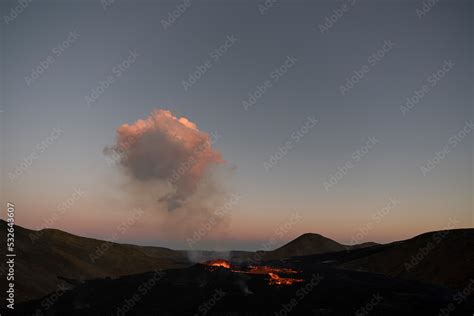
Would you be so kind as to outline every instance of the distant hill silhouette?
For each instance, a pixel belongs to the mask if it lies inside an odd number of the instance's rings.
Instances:
[[[264,259],[269,260],[282,259],[297,256],[301,256],[340,251],[351,249],[370,247],[378,244],[370,242],[352,246],[344,245],[316,233],[305,233],[281,247],[271,251],[265,252]]]
[[[452,287],[464,287],[470,279],[474,279],[474,229],[457,229],[425,233],[407,240],[388,244],[382,251],[347,262],[339,265],[344,268],[379,273],[392,276],[421,281],[428,283],[440,284]]]
[[[185,252],[181,252],[159,247],[146,247],[106,242],[100,240],[76,236],[56,229],[44,229],[40,231],[29,230],[15,225],[15,251],[16,255],[15,276],[16,297],[17,301],[22,301],[40,297],[57,289],[58,285],[65,283],[57,277],[79,280],[107,277],[114,277],[151,271],[155,269],[163,269],[186,266],[190,265]],[[3,241],[6,234],[6,221],[0,220],[0,230]],[[6,298],[3,290],[0,294],[0,299]]]
[[[280,261],[306,270],[321,266],[329,266],[335,269],[355,270],[457,288],[462,287],[474,277],[474,229],[460,229],[426,233],[407,240],[381,245],[373,243],[364,243],[359,245],[347,246],[318,234],[307,233],[272,251],[247,252],[241,251],[222,252],[200,251],[182,251],[159,247],[150,247],[113,243],[74,235],[55,229],[45,229],[38,232],[16,226],[15,234],[16,270],[16,298],[18,302],[39,298],[58,289],[59,284],[79,284],[86,280],[109,277],[113,278],[158,270],[186,268],[196,263],[211,259],[224,258],[243,264],[255,258],[263,262]],[[6,237],[6,223],[1,219],[0,226],[1,236]],[[0,274],[5,275],[5,265],[0,264]],[[5,299],[5,292],[1,292],[0,299]]]

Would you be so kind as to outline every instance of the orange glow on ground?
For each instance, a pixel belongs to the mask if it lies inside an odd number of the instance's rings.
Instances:
[[[303,282],[305,280],[301,279],[282,277],[278,274],[295,274],[299,272],[289,268],[279,268],[268,266],[257,266],[253,265],[255,266],[251,266],[246,270],[241,270],[233,269],[230,271],[237,273],[268,275],[269,279],[269,285],[275,286],[282,285],[291,285],[295,283]],[[231,269],[232,267],[229,261],[222,259],[219,259],[210,261],[204,263],[211,267],[218,267],[222,268]]]

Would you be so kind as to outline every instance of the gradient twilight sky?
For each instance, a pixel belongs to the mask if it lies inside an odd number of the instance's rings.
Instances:
[[[239,193],[242,197],[231,209],[224,222],[196,244],[199,249],[262,249],[264,243],[275,239],[275,247],[305,232],[315,232],[346,244],[352,240],[385,242],[412,237],[420,233],[445,227],[454,219],[457,227],[473,227],[473,130],[466,122],[474,122],[473,103],[473,1],[440,1],[420,18],[417,13],[424,1],[319,1],[277,0],[262,13],[258,9],[265,1],[191,1],[167,28],[161,22],[184,1],[59,1],[33,0],[12,20],[5,21],[18,1],[1,1],[1,105],[0,112],[2,202],[15,201],[17,224],[30,228],[41,228],[47,219],[54,218],[49,226],[84,236],[109,239],[116,233],[118,225],[128,218],[133,205],[122,203],[123,185],[118,168],[107,164],[104,147],[113,144],[117,127],[147,117],[155,109],[166,109],[179,117],[186,117],[205,132],[218,132],[222,137],[213,145],[228,163],[229,171],[223,175],[227,193]],[[186,236],[179,236],[162,227],[162,215],[147,209],[145,214],[115,241],[186,249]],[[130,57],[130,51],[137,52],[129,67],[89,106],[84,98],[109,76],[117,75],[113,68]],[[263,165],[288,140],[292,148],[268,171]],[[186,91],[182,82],[211,59],[211,67]],[[250,108],[244,109],[243,104],[267,79],[273,83]],[[57,207],[72,197],[75,188],[86,192],[56,219]],[[302,129],[310,116],[319,120],[297,143],[291,136],[293,132]],[[348,9],[323,33],[318,26],[344,5]],[[326,191],[325,184],[345,163],[352,163],[346,174]],[[407,112],[400,109],[426,84],[429,90]],[[63,133],[39,154],[37,146],[49,136],[55,127]],[[39,155],[13,180],[8,176],[32,153]],[[210,54],[229,37],[236,38],[217,61]],[[276,83],[272,72],[284,64],[288,56],[296,59]],[[427,173],[421,169],[447,146],[450,151]],[[341,94],[341,85],[363,69],[367,70],[347,92]],[[363,157],[357,153],[371,137],[378,140]],[[390,199],[399,201],[395,207],[383,212]],[[30,75],[38,67],[43,73],[35,79]],[[431,75],[441,69],[442,74],[436,79]],[[60,46],[65,40],[70,47]]]

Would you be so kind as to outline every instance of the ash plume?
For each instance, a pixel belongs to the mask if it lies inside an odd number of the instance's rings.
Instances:
[[[158,109],[153,111],[147,119],[141,119],[132,124],[123,124],[116,131],[117,135],[115,144],[104,149],[105,154],[115,158],[115,160],[129,178],[141,186],[156,186],[162,188],[164,183],[169,189],[158,197],[158,202],[165,203],[167,209],[171,211],[181,207],[191,198],[205,180],[209,179],[208,173],[212,171],[212,167],[224,163],[220,153],[211,146],[218,139],[219,135],[207,133],[199,130],[196,124],[183,117],[179,118],[167,110]]]

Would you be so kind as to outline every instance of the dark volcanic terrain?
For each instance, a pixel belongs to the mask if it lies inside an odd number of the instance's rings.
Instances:
[[[157,247],[144,247],[111,243],[72,235],[61,231],[48,229],[38,232],[16,226],[16,247],[17,257],[16,274],[17,304],[14,311],[20,315],[36,314],[41,315],[278,315],[369,315],[402,315],[415,313],[419,315],[449,315],[472,315],[474,311],[474,229],[460,229],[427,233],[407,240],[381,245],[370,243],[349,247],[317,234],[305,234],[273,251],[220,253],[216,252],[197,252],[190,257],[186,252]],[[230,268],[190,262],[189,258],[197,255],[207,260],[226,255]],[[287,284],[271,283],[277,277],[296,281]],[[254,268],[265,273],[248,273]],[[5,222],[2,220],[2,234],[5,234]]]

